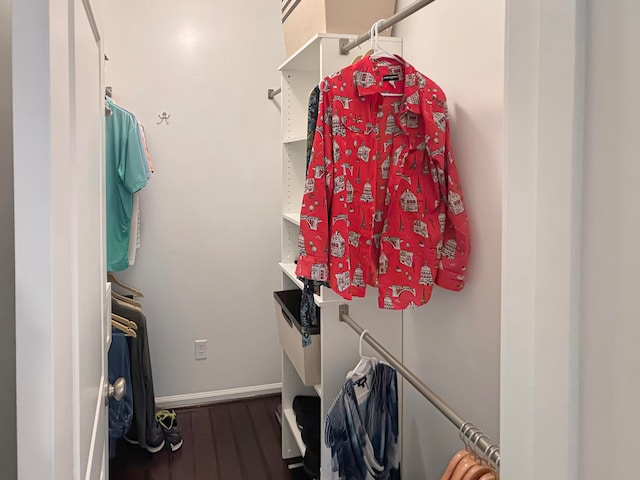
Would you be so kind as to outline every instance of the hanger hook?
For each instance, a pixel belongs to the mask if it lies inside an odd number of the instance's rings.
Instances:
[[[370,42],[371,48],[375,50],[375,30],[374,32],[375,27],[375,23],[371,25],[370,32]]]
[[[486,459],[489,465],[493,467],[497,467],[492,459],[492,458],[495,453],[495,452],[499,450],[499,447],[495,445],[489,445],[485,452]]]
[[[380,19],[373,24],[370,30],[371,49],[372,48],[376,53],[379,49],[379,25],[385,21],[387,20],[385,19]]]
[[[474,445],[477,449],[477,443],[476,445],[477,440],[480,438],[479,435],[483,435],[481,431],[475,427],[473,427],[472,432],[467,436],[468,441],[467,446],[468,444],[469,449],[474,456],[476,456],[476,452],[473,447]]]
[[[479,453],[483,453],[487,450],[481,451],[479,446],[478,443],[479,443],[481,439],[485,438],[489,441],[489,437],[485,434],[483,432],[479,431],[479,435],[473,443],[473,444],[475,448],[476,457],[479,458]]]
[[[359,354],[362,359],[363,356],[363,343],[364,337],[369,331],[365,329],[364,329],[361,334],[360,336],[359,347]]]
[[[487,445],[483,452],[484,455],[487,459],[488,461],[488,453],[491,449],[494,446],[490,443],[490,439],[487,435],[483,435],[483,436],[487,441]]]
[[[380,25],[386,21],[386,19],[381,19],[374,23],[375,33],[375,38],[376,50],[379,50],[379,29]]]
[[[468,430],[473,428],[473,424],[471,422],[467,422],[461,425],[459,432],[461,441],[466,444],[465,439],[467,435]]]

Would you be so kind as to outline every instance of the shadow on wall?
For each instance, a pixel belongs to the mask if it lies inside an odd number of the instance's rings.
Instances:
[[[408,478],[419,478],[420,475],[428,471],[427,464],[427,455],[414,455],[418,451],[415,449],[407,449],[408,453],[405,458],[405,465],[402,466],[404,475]],[[415,421],[407,425],[405,424],[402,434],[403,438],[403,451],[406,445],[421,445],[423,451],[429,447],[422,445],[419,435],[419,429]],[[405,387],[402,387],[408,389],[413,388],[405,383]],[[410,466],[411,470],[407,472],[407,467]],[[407,390],[404,390],[406,399]]]
[[[279,95],[269,101],[277,110],[279,116],[281,113],[282,108],[280,99],[279,98],[283,94],[279,94]]]

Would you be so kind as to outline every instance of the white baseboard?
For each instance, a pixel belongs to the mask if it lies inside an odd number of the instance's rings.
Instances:
[[[155,398],[157,408],[172,408],[193,406],[251,397],[256,396],[280,393],[282,389],[282,383],[269,384],[206,392],[170,396],[158,397]]]

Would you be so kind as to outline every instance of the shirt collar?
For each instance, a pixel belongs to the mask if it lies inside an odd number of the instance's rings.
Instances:
[[[404,109],[414,113],[420,113],[420,90],[426,83],[425,77],[421,74],[412,66],[399,57],[395,60],[387,58],[373,59],[366,57],[357,63],[354,73],[354,79],[357,91],[360,96],[365,96],[382,93],[385,89],[382,81],[382,77],[390,73],[394,73],[398,66],[401,68],[401,78],[404,82],[403,95],[403,103]]]

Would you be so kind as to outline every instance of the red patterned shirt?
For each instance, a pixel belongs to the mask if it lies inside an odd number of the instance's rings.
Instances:
[[[380,308],[401,309],[423,305],[430,299],[433,284],[455,291],[463,289],[469,253],[469,227],[458,174],[451,151],[449,125],[445,94],[436,84],[407,64],[387,58],[374,59],[366,58],[324,79],[320,85],[321,95],[312,158],[308,168],[301,212],[300,256],[296,272],[301,277],[328,282],[333,290],[346,299],[365,296],[366,285],[378,286]]]

